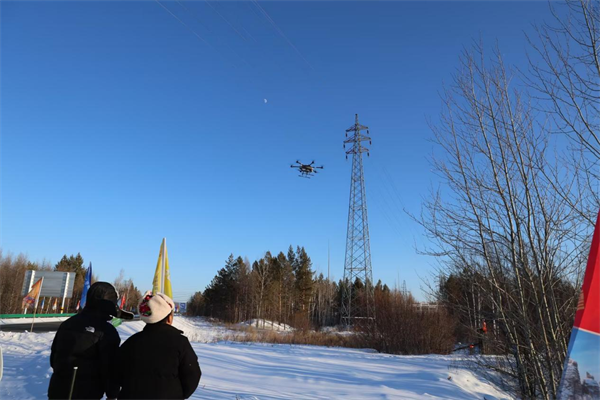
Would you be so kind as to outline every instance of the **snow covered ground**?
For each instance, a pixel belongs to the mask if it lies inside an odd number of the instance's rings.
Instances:
[[[224,342],[219,340],[229,333],[227,329],[213,325],[201,319],[176,317],[174,325],[185,332],[198,356],[203,374],[199,387],[193,395],[193,399],[263,400],[282,399],[467,399],[488,400],[511,399],[509,395],[465,369],[456,367],[460,362],[460,357],[431,355],[423,356],[397,356],[381,354],[366,350],[306,346]],[[4,377],[0,383],[0,399],[45,399],[51,370],[49,363],[50,347],[55,333],[0,332],[0,341],[4,354]],[[143,322],[137,321],[121,325],[118,329],[123,340],[144,327]]]
[[[251,319],[253,320],[246,321],[238,324],[239,327],[244,328],[248,327],[253,328],[269,330],[285,332],[293,332],[294,328],[286,324],[280,323],[275,322],[263,319]]]
[[[10,319],[0,319],[0,325],[17,324],[23,324],[27,323],[31,324],[34,318],[12,318]],[[63,321],[69,318],[67,317],[45,317],[41,318],[36,316],[35,323],[52,322]]]

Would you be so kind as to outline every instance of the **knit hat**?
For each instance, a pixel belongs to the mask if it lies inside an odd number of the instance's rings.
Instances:
[[[172,299],[162,293],[151,294],[153,293],[151,291],[147,291],[144,296],[139,306],[139,312],[142,321],[148,324],[153,324],[159,322],[169,315],[174,310],[174,303]]]

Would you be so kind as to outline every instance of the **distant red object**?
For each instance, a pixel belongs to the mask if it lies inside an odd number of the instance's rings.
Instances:
[[[487,333],[487,326],[485,321],[483,321],[482,330],[482,331],[484,334]]]

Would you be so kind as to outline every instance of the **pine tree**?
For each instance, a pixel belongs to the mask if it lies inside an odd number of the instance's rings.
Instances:
[[[235,306],[237,283],[235,279],[237,272],[237,263],[232,253],[227,260],[225,265],[213,279],[204,292],[205,304],[205,308],[208,315],[230,321],[234,320],[235,316]]]
[[[73,295],[66,306],[67,310],[74,310],[77,303],[80,299],[83,289],[85,274],[84,261],[80,253],[75,256],[72,255],[67,258],[66,253],[59,262],[55,265],[54,270],[64,272],[75,272],[75,277],[73,291]]]
[[[295,288],[297,303],[297,307],[296,309],[299,313],[304,314],[308,317],[310,310],[310,304],[313,286],[313,278],[312,263],[305,250],[304,247],[297,247],[295,267],[294,271],[295,277]]]
[[[290,259],[288,250],[288,257],[285,257],[281,252],[278,257],[278,258],[282,267],[281,274],[281,299],[282,303],[281,307],[283,316],[281,317],[284,323],[291,323],[294,310],[294,304],[295,276],[292,262],[296,261],[294,256]],[[294,254],[292,249],[292,255]]]

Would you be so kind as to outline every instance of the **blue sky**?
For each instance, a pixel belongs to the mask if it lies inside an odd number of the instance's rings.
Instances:
[[[351,165],[342,148],[345,132],[358,112],[361,123],[370,127],[373,143],[365,167],[374,277],[392,286],[400,279],[421,299],[422,280],[431,274],[436,261],[416,253],[415,247],[427,245],[421,230],[402,210],[418,213],[423,198],[438,184],[427,159],[436,151],[427,121],[439,115],[442,84],[450,82],[462,49],[481,37],[488,47],[498,42],[507,62],[524,66],[527,47],[523,32],[550,17],[547,2],[235,2],[182,1],[0,2],[0,245],[4,253],[26,253],[31,260],[56,262],[65,254],[80,253],[102,279],[112,281],[122,268],[141,290],[150,288],[161,240],[166,236],[175,298],[181,301],[207,285],[230,253],[254,260],[268,251],[285,251],[290,244],[305,246],[317,271],[327,272],[328,242],[331,250],[331,275],[338,280],[343,274]],[[310,180],[299,178],[288,166],[297,159],[325,165],[323,173]]]
[[[574,328],[573,333],[576,335],[570,350],[569,358],[577,361],[581,381],[587,377],[586,373],[592,374],[597,382],[600,380],[600,361],[598,358],[598,354],[600,351],[600,335]]]

